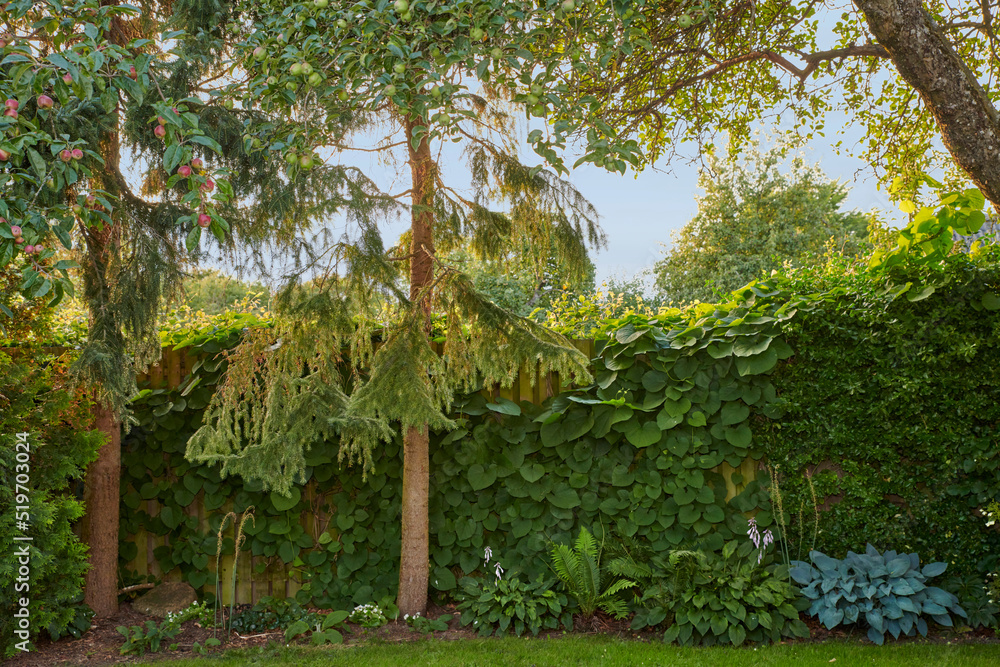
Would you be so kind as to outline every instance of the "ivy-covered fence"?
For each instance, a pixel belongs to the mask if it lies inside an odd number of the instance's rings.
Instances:
[[[740,350],[743,361],[718,362],[707,344],[680,352],[662,339],[663,329],[649,323],[625,337],[599,343],[602,351],[594,363],[598,383],[542,402],[561,389],[557,378],[521,378],[512,390],[468,396],[456,406],[459,430],[432,437],[432,586],[443,593],[454,589],[457,577],[477,570],[487,544],[505,567],[535,576],[546,572],[549,541],[569,541],[583,524],[599,534],[615,532],[647,540],[663,550],[705,536],[719,541],[746,527],[744,512],[762,509],[767,497],[757,485],[748,485],[757,471],[751,452],[750,414],[774,396],[763,374],[773,367],[779,345],[770,351]],[[317,443],[309,455],[308,483],[286,498],[234,477],[222,481],[213,467],[191,465],[183,457],[186,441],[197,427],[225,362],[213,355],[235,342],[233,338],[201,341],[179,352],[168,352],[136,402],[140,423],[123,441],[122,565],[129,582],[147,577],[182,578],[205,592],[214,591],[218,528],[226,512],[254,508],[256,521],[247,527],[246,555],[238,559],[237,597],[240,602],[283,593],[322,605],[362,602],[393,594],[399,553],[400,454],[398,441],[384,447],[366,481],[359,470],[337,464],[337,443]],[[234,530],[225,530],[220,580],[230,581]],[[769,341],[760,324],[745,327]],[[593,355],[593,342],[580,344]]]
[[[544,402],[541,394],[471,395],[456,406],[457,431],[432,436],[431,587],[446,595],[459,577],[479,569],[486,545],[505,568],[535,575],[546,573],[549,542],[569,542],[582,526],[599,535],[622,534],[648,543],[658,551],[702,541],[710,547],[745,532],[750,514],[762,529],[773,524],[771,493],[755,476],[762,458],[778,467],[793,552],[814,545],[837,556],[870,542],[882,549],[915,550],[926,560],[948,561],[950,571],[981,577],[995,566],[1000,547],[1000,531],[986,525],[981,511],[1000,493],[1000,261],[959,256],[939,269],[899,269],[892,274],[798,274],[773,277],[737,292],[732,303],[700,306],[655,317],[632,315],[604,322],[594,350],[594,385],[563,392]],[[190,343],[186,359],[197,359],[186,378],[180,364],[165,372],[181,386],[145,390],[136,403],[140,424],[124,442],[122,558],[133,579],[149,574],[184,579],[207,591],[213,590],[218,526],[225,512],[255,507],[256,522],[248,528],[238,581],[239,601],[282,592],[325,607],[377,600],[394,592],[399,551],[400,443],[383,448],[370,475],[337,465],[337,442],[316,443],[308,457],[308,481],[288,499],[236,478],[220,480],[215,468],[188,464],[182,455],[224,366],[212,354],[235,343],[235,334]],[[234,540],[230,528],[225,534],[222,580],[228,579]],[[814,480],[820,521],[813,523],[806,474]]]

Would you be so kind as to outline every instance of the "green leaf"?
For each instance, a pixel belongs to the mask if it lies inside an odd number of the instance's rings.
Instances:
[[[269,497],[272,504],[277,512],[282,512],[290,510],[296,506],[301,501],[301,491],[297,486],[292,486],[289,496],[285,496],[275,491],[271,492]]]
[[[193,253],[199,246],[201,237],[202,227],[195,225],[188,234],[185,241],[185,246],[189,253]]]
[[[631,444],[638,448],[642,448],[650,446],[659,442],[662,432],[655,421],[646,421],[640,428],[637,424],[628,431],[625,432],[625,436]]]
[[[984,308],[991,311],[1000,310],[1000,296],[989,292],[983,294],[981,302]]]
[[[164,168],[167,174],[172,174],[174,170],[178,167],[183,156],[183,149],[180,145],[172,144],[166,148],[163,159]]]
[[[501,397],[496,399],[496,402],[492,403],[487,403],[486,407],[491,410],[506,415],[517,416],[521,415],[521,407],[512,401]]]
[[[763,374],[772,370],[778,362],[778,355],[774,349],[768,349],[764,353],[749,357],[736,357],[736,365],[738,373],[742,376],[747,376]]]
[[[529,483],[533,483],[541,479],[545,473],[545,469],[540,463],[531,463],[521,467],[519,472],[524,479]]]
[[[489,487],[497,480],[497,472],[495,467],[484,468],[484,466],[479,464],[474,464],[468,469],[467,478],[474,491],[480,491]]]
[[[553,491],[548,497],[549,501],[553,506],[564,509],[573,509],[580,506],[580,498],[577,491],[567,486],[563,487]]]
[[[723,425],[730,426],[744,422],[749,417],[750,411],[749,407],[741,401],[731,401],[722,406],[720,418]]]
[[[46,164],[43,158],[36,150],[29,148],[27,152],[31,165],[39,179],[45,179],[47,172]]]

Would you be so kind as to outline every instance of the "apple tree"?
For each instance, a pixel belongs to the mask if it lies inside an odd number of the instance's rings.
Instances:
[[[276,330],[248,338],[232,360],[228,377],[209,410],[204,427],[188,442],[188,459],[222,463],[223,474],[240,474],[285,494],[305,470],[303,452],[327,439],[340,439],[342,457],[368,464],[374,451],[397,424],[403,436],[402,544],[398,605],[402,614],[426,611],[429,567],[428,505],[429,479],[428,428],[453,428],[447,412],[456,391],[512,382],[519,368],[528,363],[586,379],[586,359],[565,339],[496,306],[477,293],[468,277],[443,261],[448,248],[467,247],[479,257],[498,260],[520,247],[543,244],[559,262],[587,271],[587,246],[603,241],[592,207],[556,173],[564,169],[561,151],[586,109],[574,110],[572,93],[552,74],[563,63],[563,53],[540,56],[552,30],[585,29],[585,16],[574,0],[364,0],[355,3],[252,1],[236,3],[254,25],[240,52],[246,77],[225,93],[273,120],[248,127],[248,146],[285,157],[293,180],[325,168],[326,153],[338,160],[354,151],[376,151],[407,166],[401,193],[355,191],[347,205],[348,231],[314,250],[300,274],[310,277],[308,290],[292,281],[271,303],[284,317]],[[403,243],[388,248],[366,214],[369,206],[408,200],[410,223]],[[635,159],[636,143],[603,139],[592,133],[583,158],[622,172]],[[461,147],[472,179],[468,189],[446,180],[442,160],[451,144]],[[535,119],[527,139],[544,163],[528,167],[517,158],[517,119]],[[431,347],[431,335],[444,334],[444,353],[440,357]],[[590,67],[594,53],[576,53],[576,64]],[[343,362],[355,368],[349,384],[341,380]],[[407,275],[405,290],[396,284],[400,265]],[[557,109],[564,118],[550,122]]]

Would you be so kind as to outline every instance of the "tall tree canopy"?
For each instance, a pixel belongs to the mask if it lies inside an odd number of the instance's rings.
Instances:
[[[187,445],[190,460],[222,463],[222,472],[261,480],[267,488],[286,493],[305,471],[304,452],[339,438],[342,458],[368,463],[398,426],[403,437],[402,542],[398,606],[403,614],[425,612],[429,569],[429,429],[453,427],[447,415],[454,394],[484,385],[510,384],[526,363],[570,377],[589,378],[586,360],[566,339],[503,309],[478,294],[469,279],[445,261],[444,251],[464,246],[485,260],[504,261],[536,246],[574,275],[584,275],[589,264],[587,248],[604,242],[592,207],[574,188],[549,170],[520,163],[518,153],[516,113],[544,116],[563,92],[548,73],[558,59],[543,60],[530,50],[552,24],[575,21],[573,2],[363,1],[356,3],[240,1],[235,4],[253,25],[237,56],[245,75],[223,93],[249,109],[260,109],[270,120],[247,125],[247,147],[285,158],[292,181],[308,177],[354,150],[378,152],[405,168],[403,192],[382,192],[369,182],[340,201],[349,223],[341,234],[317,238],[305,245],[284,289],[272,302],[278,316],[275,329],[249,336],[233,357],[226,383],[213,401],[205,425]],[[462,143],[471,181],[466,188],[444,180],[439,157],[445,142]],[[558,149],[570,127],[532,131],[527,138],[539,153],[559,169]],[[405,203],[411,223],[402,243],[392,248],[383,242],[381,222]],[[445,333],[444,354],[437,354],[429,338]],[[399,265],[409,274],[405,292],[397,282]],[[432,332],[432,312],[443,316],[439,331]],[[353,369],[348,382],[342,381],[344,367]]]
[[[832,4],[814,0],[669,2],[639,0],[596,5],[595,12],[622,16],[621,24],[595,20],[586,34],[551,35],[551,48],[585,59],[590,44],[607,59],[597,67],[565,67],[558,70],[563,83],[588,110],[592,133],[612,137],[639,138],[647,161],[674,155],[685,140],[709,146],[719,133],[726,133],[736,151],[760,118],[789,110],[805,134],[822,133],[825,114],[836,108],[847,113],[868,135],[859,151],[877,168],[902,176],[948,165],[935,142],[939,138],[957,166],[995,206],[1000,206],[1000,117],[996,81],[1000,60],[997,56],[996,3],[977,0],[857,0]],[[567,121],[577,113],[572,106],[565,110]]]
[[[709,168],[700,172],[699,185],[706,193],[699,200],[699,213],[680,230],[671,249],[655,266],[656,286],[664,299],[675,304],[710,301],[784,265],[798,266],[819,261],[827,249],[849,256],[867,255],[872,248],[867,242],[868,217],[858,212],[842,212],[839,207],[848,193],[840,182],[828,180],[817,167],[808,167],[800,157],[793,158],[785,171],[782,165],[786,148],[779,146],[763,154],[751,149],[740,160],[709,158]]]

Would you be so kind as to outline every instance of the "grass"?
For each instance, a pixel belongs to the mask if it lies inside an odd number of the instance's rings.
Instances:
[[[322,648],[280,647],[250,650],[236,650],[199,659],[170,660],[169,667],[229,667],[294,665],[298,667],[401,667],[407,665],[488,667],[544,666],[561,667],[576,665],[612,666],[733,667],[766,665],[800,667],[827,665],[889,665],[912,666],[933,665],[994,667],[1000,663],[1000,644],[935,644],[910,642],[878,646],[857,643],[833,642],[738,648],[685,648],[667,644],[624,641],[609,637],[596,636],[549,639],[522,639],[512,638],[445,641],[433,639],[399,643],[370,642],[365,644]]]

